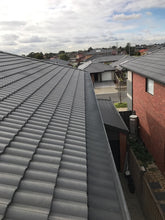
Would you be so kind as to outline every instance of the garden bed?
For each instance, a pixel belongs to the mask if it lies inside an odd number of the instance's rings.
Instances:
[[[129,151],[129,165],[130,169],[134,182],[137,195],[143,210],[145,214],[148,219],[152,220],[158,219],[163,220],[165,215],[165,178],[156,165],[152,157],[147,150],[143,144],[140,140],[132,139],[132,137],[129,141],[130,150]],[[144,167],[146,169],[141,169]]]

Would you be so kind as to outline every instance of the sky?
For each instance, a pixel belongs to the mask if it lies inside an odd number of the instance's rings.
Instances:
[[[165,43],[165,0],[86,0],[88,1],[80,0],[0,0],[0,51],[18,54],[27,54],[31,52],[57,52],[61,50],[69,51],[80,50],[84,50],[90,47],[97,48],[116,46],[125,46],[128,42],[132,45],[139,44]]]

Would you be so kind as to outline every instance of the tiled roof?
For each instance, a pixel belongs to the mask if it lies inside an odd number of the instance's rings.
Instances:
[[[84,63],[78,67],[79,69],[84,70],[90,73],[100,73],[110,71],[114,71],[115,69],[111,66],[106,64],[100,63],[95,63],[91,61],[89,61]]]
[[[165,49],[161,49],[148,55],[145,55],[143,56],[128,62],[122,64],[122,66],[134,72],[146,77],[150,78],[154,80],[162,83],[165,84]]]
[[[123,68],[121,65],[131,60],[135,59],[135,57],[127,55],[123,56],[122,58],[115,62],[112,62],[110,65],[116,69],[118,70],[122,70]]]
[[[56,64],[67,66],[69,65],[69,62],[58,58],[53,58],[49,60],[49,61],[53,63],[54,62]]]
[[[101,56],[97,58],[93,59],[93,61],[99,63],[110,62],[114,62],[122,58],[124,55],[111,55],[107,56]]]
[[[108,143],[103,129],[103,125],[98,111],[90,77],[82,71],[70,68],[0,52],[0,219],[25,220],[62,220],[111,219],[116,220],[129,219],[129,216]]]
[[[125,123],[117,110],[114,106],[112,102],[109,100],[102,99],[98,99],[98,102],[101,113],[104,123],[105,124],[118,129],[124,132],[128,133],[128,129]]]

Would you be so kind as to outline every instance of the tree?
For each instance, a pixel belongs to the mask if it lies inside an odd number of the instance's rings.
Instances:
[[[91,47],[89,47],[88,49],[88,53],[89,52],[94,49]]]
[[[59,58],[62,60],[68,61],[69,60],[69,56],[65,53],[63,53],[59,55]]]
[[[116,46],[112,46],[112,49],[116,49],[117,47]]]
[[[131,44],[129,43],[128,42],[125,48],[125,49],[128,55],[129,54],[131,56],[135,55],[135,47],[131,47]]]
[[[42,52],[35,52],[37,53],[32,52],[28,54],[27,57],[29,57],[37,59],[44,59],[44,56]]]
[[[37,52],[35,58],[38,59],[44,59],[44,56],[42,52],[38,52],[38,54]]]
[[[65,51],[59,51],[58,54],[65,54]]]
[[[130,50],[131,44],[129,43],[128,42],[125,48],[125,49],[128,55],[129,54],[130,56]]]

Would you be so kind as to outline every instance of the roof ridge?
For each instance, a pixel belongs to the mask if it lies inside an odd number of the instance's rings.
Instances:
[[[62,64],[53,63],[50,61],[49,61],[42,59],[38,59],[25,56],[23,56],[16,54],[11,53],[2,51],[0,51],[0,53],[1,53],[13,56],[22,58],[34,61],[38,62],[47,63],[54,65],[58,65],[64,67],[72,69],[77,69],[75,68],[70,66],[66,66]]]

